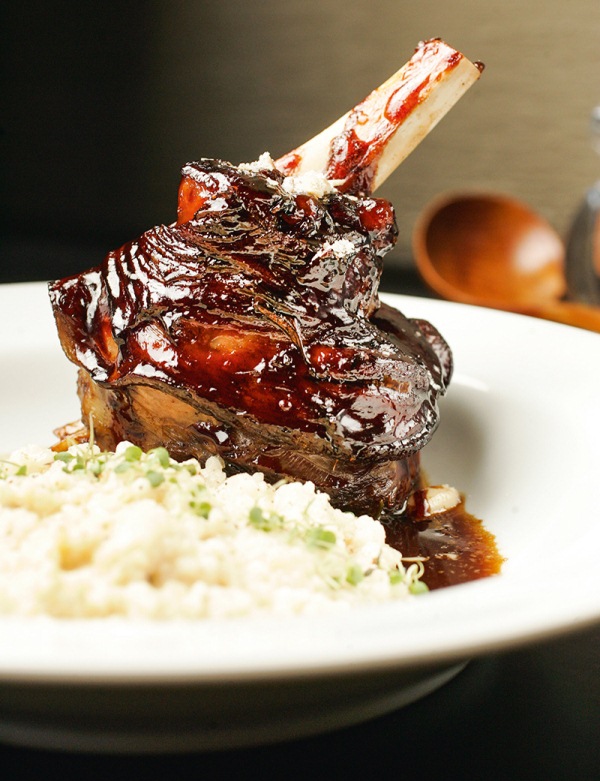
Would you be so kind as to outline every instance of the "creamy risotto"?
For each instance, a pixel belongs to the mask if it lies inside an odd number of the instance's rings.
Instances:
[[[372,518],[339,511],[310,484],[287,482],[272,486],[259,474],[226,476],[220,459],[210,458],[203,469],[195,459],[177,464],[163,447],[146,453],[128,443],[121,443],[115,453],[104,453],[87,444],[74,446],[62,453],[35,447],[19,450],[0,463],[0,613],[27,615],[45,614],[57,617],[103,617],[117,615],[162,619],[239,616],[257,613],[290,614],[345,609],[355,604],[407,598],[427,588],[420,580],[421,568],[417,562],[404,566],[399,553],[385,543],[384,527]]]

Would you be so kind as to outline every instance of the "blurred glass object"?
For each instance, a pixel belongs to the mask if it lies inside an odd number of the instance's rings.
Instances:
[[[567,240],[566,259],[566,272],[568,288],[570,297],[594,305],[600,305],[600,180],[598,180],[588,190],[576,214]],[[593,148],[600,156],[600,104],[591,111],[590,128]]]

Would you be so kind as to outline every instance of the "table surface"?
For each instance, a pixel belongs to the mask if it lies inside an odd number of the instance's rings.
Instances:
[[[235,751],[165,755],[110,755],[76,754],[30,749],[0,744],[0,779],[24,781],[61,775],[66,779],[142,779],[146,781],[178,779],[309,778],[317,773],[337,779],[441,779],[501,781],[600,781],[600,626],[595,626],[579,632],[506,652],[474,658],[456,678],[428,696],[398,711],[353,727],[302,740]],[[402,286],[403,292],[422,293],[416,280],[408,278]],[[381,288],[399,290],[392,279]]]

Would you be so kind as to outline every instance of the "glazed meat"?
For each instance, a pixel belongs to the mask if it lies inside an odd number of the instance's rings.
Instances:
[[[78,386],[84,427],[93,419],[95,441],[106,450],[125,439],[147,449],[162,444],[175,458],[221,456],[231,470],[260,470],[271,480],[289,477],[314,483],[341,508],[382,517],[401,513],[419,478],[419,454],[438,424],[438,399],[451,379],[452,361],[449,348],[431,323],[405,318],[400,312],[380,303],[377,293],[383,257],[395,243],[397,232],[394,210],[387,201],[372,197],[365,182],[373,182],[373,156],[369,157],[370,176],[352,175],[358,186],[335,188],[335,183],[315,175],[290,176],[290,157],[280,166],[264,154],[256,164],[236,166],[224,161],[203,159],[183,167],[176,223],[156,227],[107,256],[99,268],[50,284],[50,295],[61,343],[68,358],[80,368]]]
[[[108,256],[100,268],[51,285],[51,296],[61,342],[69,358],[81,367],[79,386],[84,421],[93,415],[96,441],[108,449],[124,438],[146,448],[162,444],[177,458],[218,454],[234,469],[259,469],[275,479],[285,475],[311,481],[328,492],[339,506],[376,514],[401,508],[418,476],[418,451],[427,443],[437,424],[437,396],[444,391],[450,375],[450,351],[431,325],[409,320],[378,301],[377,290],[384,253],[394,244],[396,229],[392,207],[381,199],[349,197],[333,191],[323,195],[293,194],[284,189],[284,176],[273,168],[249,172],[221,161],[206,160],[186,166],[183,173],[178,224],[156,227]]]

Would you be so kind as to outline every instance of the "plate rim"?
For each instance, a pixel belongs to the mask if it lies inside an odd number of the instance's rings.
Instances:
[[[392,627],[390,648],[377,648],[353,635],[343,624],[343,617],[290,617],[286,622],[291,638],[300,643],[300,652],[269,666],[236,653],[207,669],[205,654],[172,656],[176,664],[167,661],[163,651],[153,655],[141,666],[134,663],[141,633],[146,640],[160,634],[161,622],[134,622],[126,619],[117,636],[125,655],[120,662],[110,654],[105,661],[93,653],[76,669],[70,668],[74,658],[33,654],[28,656],[6,653],[7,631],[27,642],[39,636],[50,642],[49,648],[59,648],[70,642],[80,651],[89,642],[96,642],[106,633],[107,619],[60,620],[43,617],[30,619],[0,617],[0,634],[6,641],[0,644],[0,681],[90,682],[112,684],[193,682],[197,684],[229,681],[279,679],[294,676],[345,675],[385,669],[434,666],[540,641],[582,629],[600,621],[600,577],[588,572],[583,584],[599,590],[580,598],[572,614],[563,603],[560,611],[548,612],[548,600],[560,598],[560,594],[550,588],[539,594],[540,588],[532,588],[522,608],[529,606],[535,594],[539,606],[546,604],[545,612],[520,616],[518,631],[514,625],[475,631],[469,639],[456,637],[444,647],[419,648],[419,644],[402,643],[402,628]],[[422,310],[425,318],[435,322],[435,312],[445,313],[458,312],[490,322],[517,323],[519,328],[589,342],[600,336],[559,324],[535,320],[525,316],[429,298],[381,292],[381,299],[404,310]],[[470,626],[477,620],[485,620],[485,611],[475,605],[481,592],[506,607],[497,593],[501,576],[426,595],[429,607],[411,624],[412,629],[448,610],[447,601],[458,602],[462,609],[470,612],[464,626]],[[0,304],[8,303],[7,310],[31,309],[23,304],[32,299],[37,306],[46,294],[46,282],[0,284]],[[186,622],[180,635],[195,647],[204,641],[209,627],[223,642],[248,621],[256,624],[256,618],[226,619],[228,626],[213,626],[213,620],[200,619],[202,626],[191,626]],[[393,604],[357,610],[364,625],[393,620],[395,608],[401,610],[406,606]],[[327,637],[319,656],[301,656],[307,651],[308,632],[326,627]],[[331,632],[339,631],[341,646],[337,656],[326,657],[336,646]],[[280,618],[267,621],[276,623],[269,630],[279,629]],[[5,307],[0,305],[0,323],[5,315]],[[48,343],[58,338],[48,334]],[[172,630],[179,622],[168,622]]]

